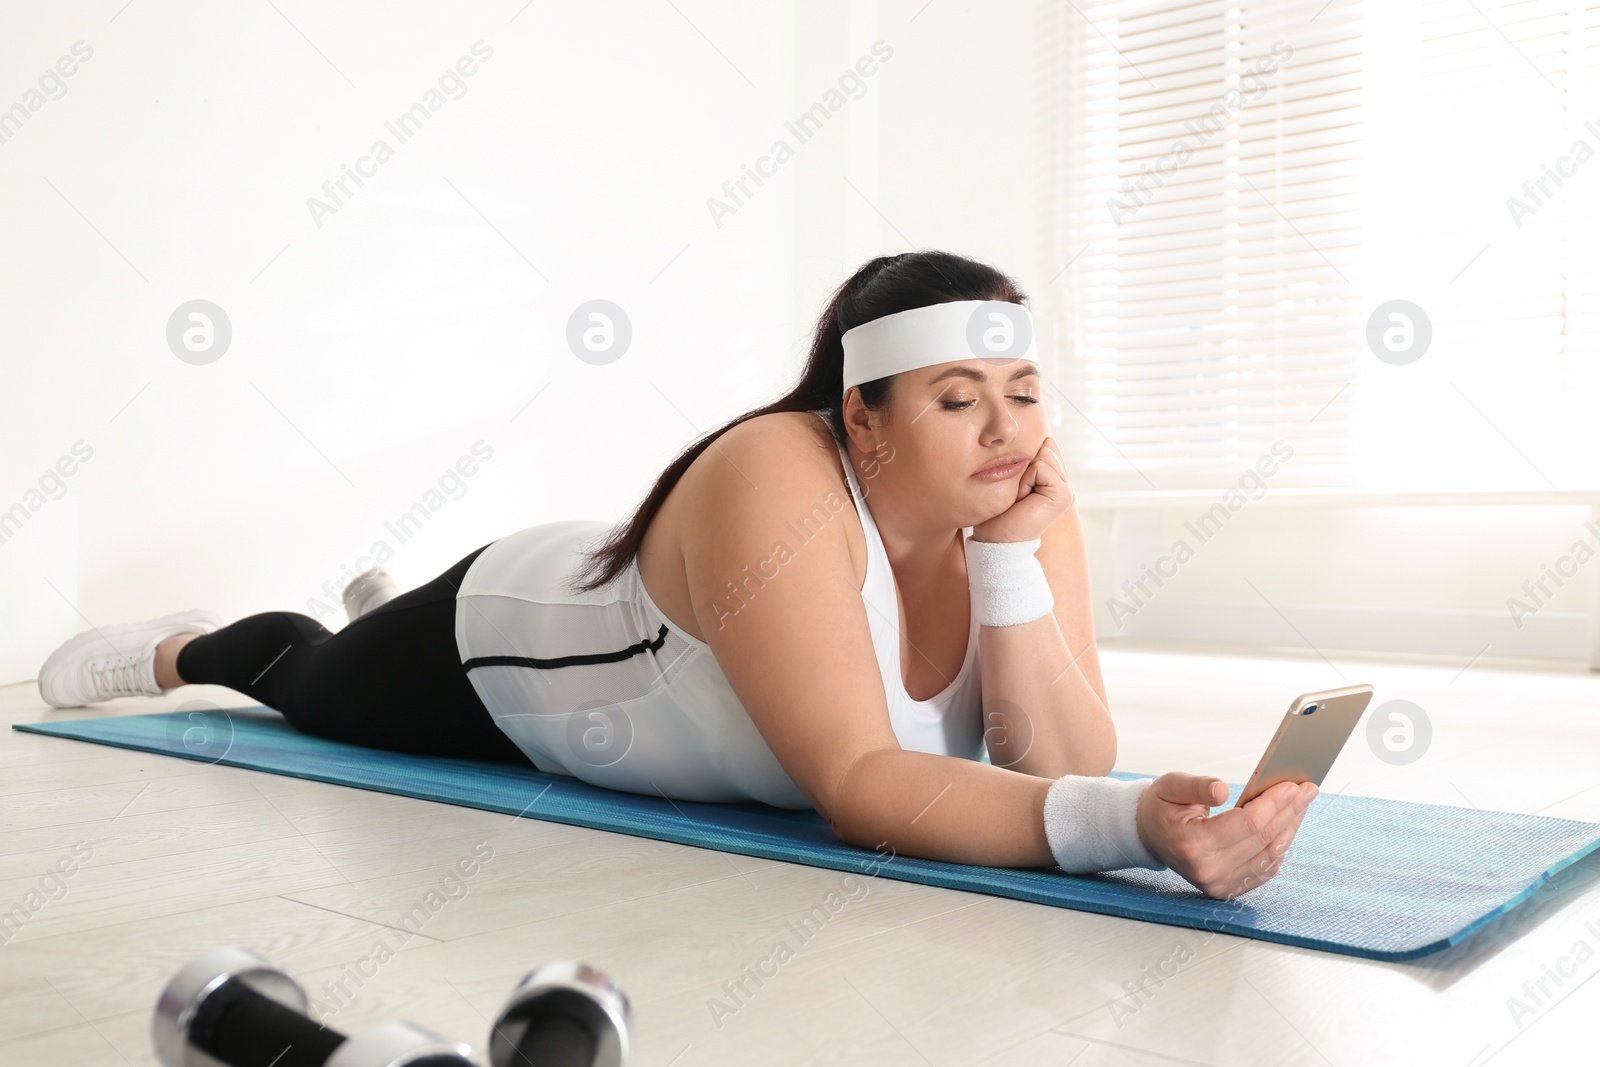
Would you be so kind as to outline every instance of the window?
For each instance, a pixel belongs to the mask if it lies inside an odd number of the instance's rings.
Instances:
[[[1054,136],[1050,239],[1064,263],[1043,304],[1057,328],[1056,419],[1090,485],[1176,489],[1228,482],[1281,436],[1295,447],[1283,484],[1567,488],[1594,483],[1600,451],[1600,397],[1595,370],[1600,311],[1596,205],[1600,205],[1600,104],[1594,93],[1600,62],[1600,6],[1537,0],[1490,6],[1456,2],[1198,3],[1079,2],[1044,14],[1052,68],[1047,105]],[[1432,336],[1421,358],[1403,365],[1379,359],[1367,345],[1369,318],[1397,298],[1423,308]],[[1534,208],[1514,221],[1507,202],[1515,193]]]

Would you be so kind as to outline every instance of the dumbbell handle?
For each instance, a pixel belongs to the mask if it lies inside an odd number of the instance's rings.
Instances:
[[[348,1038],[263,995],[236,979],[229,979],[208,998],[204,1014],[196,1020],[191,1039],[195,1047],[230,1067],[321,1067]],[[569,1017],[553,1016],[532,1021],[518,1045],[510,1067],[593,1067],[597,1043],[591,1028]]]
[[[597,1043],[596,1037],[588,1027],[571,1018],[554,1016],[532,1021],[527,1031],[517,1045],[508,1067],[594,1067]]]
[[[346,1035],[334,1031],[260,993],[237,979],[230,979],[207,997],[190,1033],[193,1046],[231,1067],[322,1067],[337,1048],[347,1040]]]

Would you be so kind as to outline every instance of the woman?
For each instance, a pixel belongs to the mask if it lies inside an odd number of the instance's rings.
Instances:
[[[847,843],[953,862],[1085,871],[1171,867],[1207,895],[1229,899],[1274,876],[1316,787],[1280,784],[1243,808],[1208,814],[1228,793],[1220,779],[1176,773],[1130,783],[1107,777],[1117,750],[1095,646],[1081,528],[1061,457],[1049,436],[1026,298],[1003,273],[960,256],[930,251],[872,259],[837,289],[818,323],[804,376],[788,395],[702,438],[670,464],[630,521],[616,528],[586,520],[545,523],[484,545],[432,581],[359,616],[334,635],[305,615],[269,611],[224,626],[202,611],[85,633],[62,645],[40,671],[41,694],[58,707],[200,683],[224,685],[274,708],[307,734],[400,751],[517,763],[615,788],[692,800],[750,801],[817,810]]]

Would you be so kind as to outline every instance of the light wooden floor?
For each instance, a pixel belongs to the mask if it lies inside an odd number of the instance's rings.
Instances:
[[[841,873],[12,731],[10,723],[149,712],[204,698],[224,707],[250,703],[224,689],[191,686],[158,701],[126,700],[90,709],[49,710],[31,683],[0,689],[0,912],[19,902],[75,843],[93,855],[0,951],[0,1064],[151,1064],[149,1014],[160,987],[192,955],[221,943],[252,947],[285,968],[332,1011],[328,1025],[347,1033],[400,1017],[484,1048],[490,1020],[516,979],[540,962],[581,957],[618,978],[634,1002],[636,1065],[873,1063],[882,1065],[1053,1064],[1445,1064],[1594,1062],[1600,959],[1600,855],[1575,866],[1513,918],[1458,948],[1413,964],[1388,964],[876,878],[719,1026],[708,1004],[841,882]],[[1373,682],[1379,702],[1402,697],[1423,706],[1435,728],[1428,754],[1408,767],[1381,763],[1356,736],[1323,788],[1359,794],[1600,820],[1600,675],[1477,663],[1425,664],[1288,654],[1248,658],[1195,648],[1182,653],[1122,647],[1103,653],[1124,771],[1190,770],[1241,781],[1295,693],[1352,682]],[[1129,1015],[1112,1011],[1127,983],[1186,945],[1195,955]],[[1507,1003],[1548,968],[1574,970],[1520,1027]],[[470,880],[452,883],[449,868],[484,841],[494,853]],[[428,918],[414,935],[396,925],[417,904]]]

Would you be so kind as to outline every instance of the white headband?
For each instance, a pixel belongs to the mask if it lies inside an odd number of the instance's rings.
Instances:
[[[842,389],[917,368],[950,362],[982,358],[1008,361],[1037,358],[1033,322],[1029,310],[1024,305],[1002,301],[967,300],[938,303],[891,314],[859,325],[841,334],[844,353]]]

